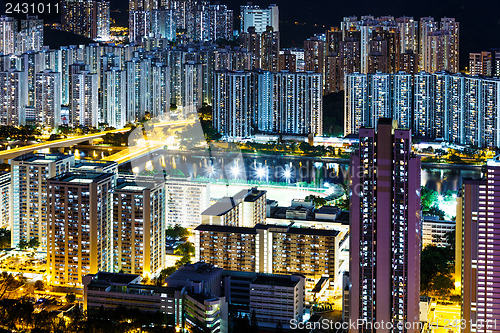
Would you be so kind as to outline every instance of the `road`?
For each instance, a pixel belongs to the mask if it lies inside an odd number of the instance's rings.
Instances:
[[[78,136],[75,136],[63,139],[51,141],[47,141],[27,146],[20,147],[12,149],[0,151],[0,160],[9,160],[21,155],[48,148],[55,148],[68,147],[82,142],[99,138],[107,134],[128,132],[130,128],[121,128],[123,129],[118,129]],[[157,149],[158,143],[150,143],[148,148],[144,145],[139,148],[134,147],[129,149],[125,152],[116,154],[115,159],[121,163],[127,160],[127,151],[130,156],[129,160],[152,151],[153,150]],[[180,127],[195,123],[195,120],[182,120],[177,121],[154,123],[148,123],[145,127],[153,126],[155,130],[168,126],[180,126]],[[147,134],[156,133],[147,128]],[[115,160],[109,158],[106,160]]]
[[[105,158],[102,160],[117,162],[119,165],[153,152],[164,147],[167,141],[163,140],[164,135],[162,133],[154,130],[169,126],[169,127],[173,127],[173,132],[180,132],[181,128],[185,128],[185,126],[194,124],[196,120],[183,120],[179,121],[175,121],[159,123],[147,124],[145,127],[147,128],[146,133],[146,137],[144,137],[144,142],[138,143],[137,146],[133,146]],[[149,126],[155,126],[152,128]]]
[[[50,148],[62,147],[66,147],[71,146],[78,143],[99,138],[107,134],[112,133],[120,133],[125,132],[131,130],[128,128],[122,128],[124,129],[119,129],[90,134],[86,135],[76,136],[58,140],[44,142],[32,145],[15,148],[13,149],[0,151],[0,158],[5,160],[12,159],[18,156],[33,152],[34,151]]]
[[[429,328],[431,332],[438,333],[460,333],[460,305],[455,304],[451,305],[447,305],[437,304],[434,301],[431,306],[431,310],[429,314]]]

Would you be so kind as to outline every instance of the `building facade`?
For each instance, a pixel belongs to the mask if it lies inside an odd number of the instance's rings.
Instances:
[[[122,271],[128,274],[138,274],[146,276],[156,276],[165,266],[165,231],[166,227],[165,204],[165,185],[163,181],[157,181],[147,178],[141,178],[136,180],[119,179],[117,184],[113,191],[113,238],[115,239],[113,259],[113,271]]]
[[[47,248],[47,225],[49,217],[46,211],[50,201],[48,194],[48,179],[62,174],[68,171],[74,162],[74,157],[70,156],[55,154],[28,154],[17,157],[11,160],[11,195],[10,199],[11,213],[11,217],[12,247],[18,247],[21,241],[28,242],[34,238],[39,242],[39,246],[44,252]]]
[[[494,325],[495,320],[500,319],[499,289],[496,277],[499,258],[497,249],[498,239],[497,232],[496,213],[498,209],[498,186],[500,179],[500,165],[497,159],[488,161],[484,178],[478,179],[464,179],[461,192],[461,196],[458,201],[461,205],[456,209],[461,211],[457,216],[457,238],[461,238],[457,244],[461,245],[457,259],[460,264],[461,274],[460,278],[462,295],[461,316],[465,323],[464,332],[495,332],[499,331]]]
[[[110,173],[78,172],[70,172],[49,179],[47,183],[48,200],[47,243],[47,270],[50,276],[49,282],[54,285],[71,286],[82,286],[82,277],[88,274],[95,274],[99,271],[113,272],[113,253],[117,240],[113,238],[112,225],[112,189],[115,183],[115,175]]]
[[[394,332],[419,332],[419,327],[405,328],[404,323],[419,323],[420,257],[421,246],[420,233],[420,158],[411,154],[411,130],[398,130],[395,121],[385,118],[379,120],[377,129],[361,128],[359,134],[360,148],[351,156],[350,203],[350,252],[349,273],[351,286],[349,292],[349,313],[351,322],[363,321],[352,332],[375,332],[373,323],[392,323]]]

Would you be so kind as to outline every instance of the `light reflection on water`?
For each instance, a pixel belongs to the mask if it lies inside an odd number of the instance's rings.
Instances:
[[[243,180],[276,183],[284,183],[292,185],[301,182],[313,184],[317,187],[325,188],[330,184],[347,184],[348,176],[348,162],[341,163],[325,162],[318,158],[303,158],[291,156],[279,156],[275,157],[243,154],[243,165],[238,165],[238,173],[234,172],[234,160],[227,156],[215,156],[209,157],[196,154],[190,155],[181,155],[164,151],[161,158],[161,168],[167,172],[176,169],[187,176],[212,178],[219,181],[227,179],[229,184],[239,179]],[[443,195],[447,190],[458,191],[462,183],[462,178],[477,178],[481,176],[481,172],[479,168],[472,170],[465,170],[454,168],[441,169],[424,166],[421,172],[421,184]],[[287,174],[286,180],[282,175]]]

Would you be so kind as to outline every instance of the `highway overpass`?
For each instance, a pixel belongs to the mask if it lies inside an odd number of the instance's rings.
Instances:
[[[0,151],[0,160],[9,160],[21,155],[44,149],[51,148],[60,148],[72,146],[79,143],[99,138],[109,133],[121,133],[126,132],[130,130],[130,128],[125,128],[113,130],[100,132],[91,134],[72,137],[57,140],[49,141],[27,146],[19,147],[7,150]]]
[[[123,128],[84,135],[66,138],[52,141],[48,141],[32,145],[15,148],[8,150],[4,150],[0,151],[0,160],[9,160],[21,155],[48,148],[58,148],[69,147],[77,144],[83,142],[99,138],[109,133],[121,133],[129,131],[129,128]],[[106,160],[115,160],[116,158],[119,164],[123,163],[159,148],[157,143],[148,145],[151,147],[133,147],[117,154],[111,156]],[[149,132],[152,128],[157,129],[169,126],[186,126],[195,123],[195,120],[182,120],[177,121],[154,123],[148,123],[146,126]],[[141,131],[140,126],[136,130]]]

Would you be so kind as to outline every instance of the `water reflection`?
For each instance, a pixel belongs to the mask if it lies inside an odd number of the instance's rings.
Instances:
[[[243,154],[243,165],[232,156],[226,155],[209,156],[205,155],[184,153],[180,154],[168,151],[160,151],[158,158],[162,169],[168,172],[176,169],[175,174],[181,174],[194,177],[202,177],[212,181],[224,181],[230,184],[246,182],[253,183],[266,183],[288,185],[296,185],[326,188],[330,184],[347,184],[348,174],[348,163],[325,162],[319,158],[290,156],[278,156]],[[448,190],[458,191],[462,183],[462,178],[477,178],[481,176],[481,169],[466,170],[455,168],[433,168],[424,166],[421,172],[421,184],[444,195]],[[101,157],[108,156],[111,152],[104,150],[97,151],[89,149],[80,149],[81,157],[100,155]]]

